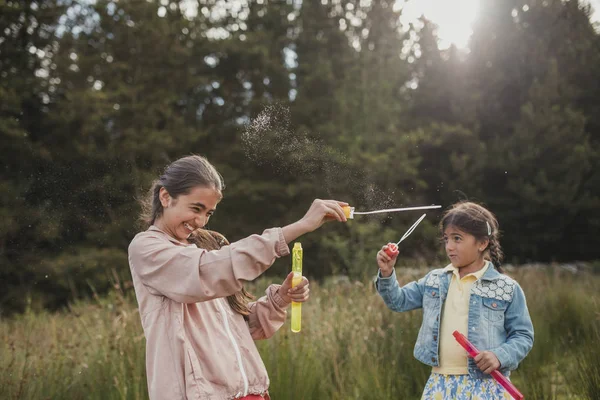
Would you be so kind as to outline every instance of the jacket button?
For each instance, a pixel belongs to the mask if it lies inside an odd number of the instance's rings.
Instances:
[[[437,335],[434,335],[433,337],[434,341],[437,340]]]
[[[435,297],[436,295],[435,291],[432,291],[432,296]]]
[[[497,308],[497,303],[493,302],[495,303],[492,303],[492,307],[495,308]]]
[[[433,357],[431,358],[432,362],[435,362],[436,358],[435,360],[435,357]]]

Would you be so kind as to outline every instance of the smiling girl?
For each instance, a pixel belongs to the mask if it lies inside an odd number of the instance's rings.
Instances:
[[[154,183],[144,204],[145,210],[143,216],[149,228],[135,236],[128,249],[130,267],[146,341],[146,367],[149,395],[152,400],[212,399],[216,400],[245,399],[268,399],[269,378],[253,340],[270,337],[284,324],[287,306],[293,301],[304,302],[310,297],[307,278],[291,289],[291,272],[281,285],[272,285],[267,288],[266,295],[253,302],[243,288],[243,283],[255,279],[272,265],[275,259],[289,254],[288,244],[301,235],[313,231],[329,220],[347,221],[342,208],[347,203],[330,200],[315,200],[302,219],[282,228],[273,228],[230,244],[218,233],[203,230],[222,199],[223,181],[216,169],[202,156],[188,156],[173,162]]]
[[[389,244],[384,246],[377,255],[379,270],[376,284],[378,292],[391,310],[399,312],[423,308],[423,320],[414,350],[415,358],[432,367],[432,372],[426,384],[422,399],[511,399],[510,395],[489,374],[497,369],[506,376],[524,359],[533,346],[533,329],[524,294],[518,283],[501,272],[500,265],[503,256],[499,241],[498,222],[492,213],[480,205],[470,202],[461,202],[452,206],[444,215],[440,224],[440,229],[450,263],[446,268],[433,270],[420,280],[400,287],[393,269],[398,256],[390,257],[385,251]],[[468,359],[465,351],[455,340],[452,333],[456,330],[464,334],[482,352],[473,359]]]

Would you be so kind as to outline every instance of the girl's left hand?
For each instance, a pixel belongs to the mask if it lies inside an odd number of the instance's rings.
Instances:
[[[303,276],[302,281],[293,288],[292,287],[293,272],[290,272],[278,290],[279,294],[285,301],[289,303],[293,301],[296,302],[304,302],[308,300],[309,296],[309,282],[307,278]]]
[[[496,370],[500,367],[500,363],[498,359],[494,353],[490,351],[482,351],[474,358],[474,362],[475,361],[480,370],[486,374],[491,374],[495,370]]]

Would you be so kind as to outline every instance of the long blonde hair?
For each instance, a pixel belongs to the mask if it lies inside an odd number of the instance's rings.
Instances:
[[[195,244],[200,248],[208,250],[217,250],[224,246],[230,244],[224,236],[217,232],[200,228],[194,231],[188,238],[188,242]],[[236,312],[246,317],[249,315],[250,311],[248,306],[249,302],[255,299],[251,294],[247,292],[242,285],[242,289],[236,293],[227,297],[227,300],[232,309]]]

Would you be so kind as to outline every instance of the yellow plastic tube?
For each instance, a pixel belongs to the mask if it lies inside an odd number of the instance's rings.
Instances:
[[[303,252],[302,248],[301,243],[297,242],[294,245],[292,252],[292,271],[293,273],[292,288],[301,283],[302,281],[302,266]],[[292,302],[291,317],[291,330],[296,333],[301,331],[301,308],[302,304],[297,302]]]

